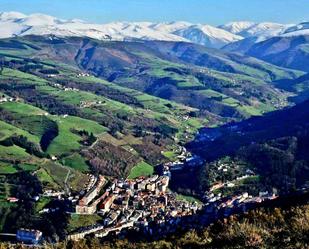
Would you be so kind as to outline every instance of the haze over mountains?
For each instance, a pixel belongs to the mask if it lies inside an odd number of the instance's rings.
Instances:
[[[104,24],[91,24],[78,19],[64,20],[42,14],[36,14],[26,15],[16,12],[4,12],[0,14],[0,23],[1,27],[0,34],[0,38],[6,38],[14,36],[33,35],[46,35],[50,34],[60,36],[85,36],[97,39],[128,40],[155,40],[192,42],[214,48],[221,48],[229,44],[250,39],[250,44],[263,41],[274,36],[287,37],[292,37],[302,35],[309,35],[309,23],[302,23],[297,25],[289,24],[290,25],[266,22],[262,23],[244,22],[233,22],[216,27],[208,25],[185,22],[154,23],[150,22],[115,22]]]

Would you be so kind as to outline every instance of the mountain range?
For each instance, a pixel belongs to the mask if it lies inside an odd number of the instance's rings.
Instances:
[[[1,24],[0,38],[6,38],[15,36],[34,35],[78,36],[84,36],[101,40],[154,40],[190,42],[199,44],[214,48],[221,48],[232,43],[242,42],[250,39],[251,43],[255,43],[264,41],[275,36],[286,37],[291,37],[309,34],[309,23],[293,24],[283,24],[267,22],[260,23],[246,22],[233,22],[215,27],[210,25],[196,24],[185,22],[154,23],[150,22],[115,22],[104,24],[98,24],[88,23],[78,19],[65,20],[42,14],[36,14],[26,15],[16,12],[4,12],[0,14],[0,26]]]

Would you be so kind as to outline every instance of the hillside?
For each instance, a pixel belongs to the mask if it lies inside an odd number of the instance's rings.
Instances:
[[[55,66],[51,63],[47,65],[32,61],[33,66],[45,70],[59,73],[56,78],[50,78],[43,74],[26,73],[12,67],[5,67],[1,75],[1,89],[3,93],[3,99],[13,98],[13,101],[8,101],[0,104],[3,127],[1,133],[4,139],[8,139],[15,134],[24,136],[31,142],[36,145],[44,156],[55,156],[65,161],[73,155],[77,155],[91,145],[94,150],[98,144],[92,144],[101,138],[116,147],[119,153],[128,153],[128,155],[136,155],[136,160],[142,160],[134,148],[145,143],[150,143],[154,152],[171,145],[174,136],[183,137],[184,125],[191,126],[192,130],[187,130],[188,134],[197,128],[195,123],[199,123],[203,120],[193,118],[182,124],[183,117],[196,110],[195,109],[174,103],[132,90],[114,85],[103,80],[97,79],[91,76],[77,76],[81,73],[76,69],[72,70],[67,67]],[[159,152],[153,163],[162,157]],[[23,68],[24,59],[20,60],[19,65]],[[85,162],[79,160],[81,164]]]
[[[297,135],[301,126],[304,130],[307,127],[309,115],[307,105],[308,107],[308,100],[293,107],[284,109],[279,111],[272,112],[260,117],[254,117],[238,123],[232,123],[216,128],[209,128],[201,129],[196,139],[192,144],[193,147],[203,152],[203,146],[208,147],[217,148],[219,145],[221,150],[213,149],[213,156],[210,152],[205,155],[211,157],[224,152],[227,154],[236,150],[240,147],[245,146],[253,142],[260,142],[281,137]]]
[[[304,33],[304,34],[298,32],[298,35],[288,35],[288,34],[276,37],[273,37],[261,42],[257,42],[252,38],[248,38],[244,40],[234,43],[227,45],[223,50],[229,51],[245,53],[246,55],[255,57],[273,64],[283,67],[300,70],[308,72],[309,69],[307,65],[308,63],[308,40],[309,42],[308,34]]]
[[[35,161],[36,157],[50,159],[54,158],[62,165],[71,167],[84,173],[94,170],[105,175],[127,177],[135,166],[144,165],[156,165],[168,159],[161,153],[175,150],[177,143],[187,143],[200,127],[217,125],[232,120],[239,120],[254,115],[259,115],[286,106],[292,91],[279,87],[277,82],[301,79],[305,73],[274,66],[250,57],[238,55],[187,43],[161,42],[152,41],[140,42],[105,42],[84,38],[61,38],[53,36],[29,36],[25,37],[0,40],[1,69],[0,80],[0,90],[3,101],[0,105],[1,111],[2,145],[7,147],[4,151],[13,149],[19,155],[23,149],[30,155],[26,159],[15,161],[15,156],[10,160],[5,159],[1,160],[15,169],[17,164]]]
[[[63,237],[68,224],[74,227],[74,221],[65,215],[56,217],[52,214],[39,213],[47,206],[60,206],[62,210],[70,210],[70,205],[45,196],[36,202],[35,197],[50,191],[61,191],[77,199],[84,194],[84,190],[94,176],[98,174],[121,179],[152,175],[156,166],[174,159],[180,153],[181,147],[192,139],[201,127],[219,127],[229,122],[237,122],[249,117],[263,114],[289,106],[295,98],[306,94],[306,88],[300,88],[306,77],[305,72],[278,67],[248,56],[224,52],[189,43],[154,41],[101,41],[87,38],[46,36],[26,36],[0,40],[0,204],[0,230],[13,232],[20,227],[38,227],[50,238],[57,236]],[[204,173],[192,171],[177,180],[187,184],[193,182],[183,179],[195,179]],[[207,146],[197,143],[197,154],[202,153]],[[9,202],[10,197],[17,197],[22,205]],[[201,178],[194,187],[204,189]],[[297,112],[291,112],[295,117],[298,121]],[[279,115],[276,119],[286,120]],[[43,226],[48,221],[49,227]],[[91,221],[97,220],[95,215]]]
[[[179,103],[224,117],[236,117],[240,118],[263,113],[287,105],[286,100],[289,93],[274,88],[271,82],[284,79],[294,79],[304,74],[301,72],[280,68],[249,57],[225,53],[189,43],[149,42],[102,42],[94,40],[75,38],[64,39],[60,38],[25,37],[16,39],[4,40],[2,46],[3,54],[8,53],[14,48],[18,53],[30,55],[34,58],[42,58],[46,60],[52,60],[78,67],[115,84]],[[27,47],[30,42],[33,48]]]
[[[235,186],[222,189],[224,195],[246,191],[252,194],[257,194],[257,191],[265,191],[272,192],[274,187],[281,194],[286,194],[296,190],[308,187],[309,173],[308,169],[309,159],[306,150],[309,139],[308,134],[309,126],[308,100],[295,106],[287,109],[270,113],[262,117],[256,117],[237,123],[228,124],[221,127],[211,129],[211,128],[202,129],[194,142],[190,143],[188,148],[206,159],[208,163],[196,172],[199,185],[196,189],[203,190],[207,189],[218,181],[229,181],[238,182]],[[255,175],[245,180],[234,181],[237,177],[248,174],[244,172],[249,169]],[[225,165],[228,169],[226,174],[220,171],[218,165]]]
[[[0,100],[0,212],[0,231],[15,232],[17,228],[34,226],[43,229],[48,235],[57,234],[64,229],[58,227],[66,223],[62,216],[56,217],[51,214],[38,213],[48,204],[53,205],[52,198],[43,196],[46,191],[59,191],[64,194],[80,195],[91,179],[89,173],[96,174],[101,173],[107,176],[123,178],[152,174],[155,165],[168,160],[161,152],[178,149],[175,141],[187,141],[201,125],[206,124],[205,116],[196,115],[197,109],[153,96],[94,77],[77,67],[73,59],[69,64],[45,58],[31,58],[40,48],[27,44],[25,48],[14,43],[7,47],[1,44]],[[20,200],[18,204],[8,201],[12,196]],[[43,197],[37,203],[34,198],[38,195]],[[217,122],[219,118],[213,117],[212,122]]]

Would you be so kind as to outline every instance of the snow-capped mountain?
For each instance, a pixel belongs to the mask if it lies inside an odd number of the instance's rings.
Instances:
[[[222,25],[218,27],[225,30],[226,30],[234,34],[236,34],[245,38],[249,38],[256,37],[258,42],[269,38],[272,37],[281,35],[287,29],[293,25],[268,22],[257,23],[249,22],[232,22],[225,25]]]
[[[280,35],[283,37],[290,37],[302,35],[309,35],[309,22],[302,22],[304,23],[299,23],[301,24],[291,26],[284,31],[283,34]]]
[[[186,28],[175,31],[174,34],[175,34],[184,38],[191,41],[191,42],[201,44],[209,47],[220,48],[232,42],[235,42],[240,40],[244,38],[243,37],[236,35],[222,29],[216,28],[212,26],[208,25],[193,25]]]
[[[36,14],[26,15],[16,12],[5,12],[0,15],[0,38],[5,38],[14,36],[33,35],[46,35],[50,34],[60,36],[85,36],[97,39],[125,40],[134,39],[155,40],[192,42],[218,48],[243,38],[224,30],[207,25],[195,25],[191,23],[185,22],[155,23],[147,22],[116,22],[104,24],[94,24],[75,19],[73,20],[64,20],[42,14]]]
[[[298,25],[289,25],[266,22],[261,23],[245,22],[233,22],[216,27],[200,24],[194,24],[187,22],[154,23],[150,22],[115,22],[104,24],[100,24],[88,23],[77,19],[65,20],[42,14],[36,14],[26,15],[16,12],[4,12],[0,14],[0,38],[6,38],[14,36],[33,35],[79,36],[84,36],[103,40],[107,39],[116,40],[134,40],[138,39],[149,40],[180,41],[196,43],[215,48],[221,48],[232,43],[238,43],[249,38],[250,43],[255,43],[260,42],[275,36],[293,36],[309,34],[309,23],[302,23]]]
[[[237,21],[239,22],[230,22],[226,24],[218,26],[218,28],[223,29],[231,33],[238,35],[240,35],[243,31],[248,29],[257,24],[253,22],[241,21]]]

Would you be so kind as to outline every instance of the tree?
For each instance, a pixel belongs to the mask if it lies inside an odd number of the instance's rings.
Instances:
[[[4,66],[5,58],[2,56],[0,56],[0,74],[1,76],[4,68]]]

